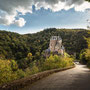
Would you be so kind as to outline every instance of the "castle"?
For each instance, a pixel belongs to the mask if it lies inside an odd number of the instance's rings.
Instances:
[[[62,44],[62,40],[60,36],[52,36],[50,40],[49,48],[46,50],[45,51],[47,57],[49,53],[52,52],[53,54],[64,55],[65,49],[63,45]]]

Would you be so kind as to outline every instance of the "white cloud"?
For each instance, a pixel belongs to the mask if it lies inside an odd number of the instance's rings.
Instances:
[[[87,22],[90,23],[90,19],[88,19]]]
[[[68,10],[71,8],[75,8],[76,11],[85,11],[85,10],[90,8],[90,3],[84,0],[36,0],[35,3],[36,9],[41,9],[39,8],[44,7],[45,9],[49,9],[48,8],[55,12],[58,11],[63,10],[61,9]]]
[[[54,12],[59,11],[63,9],[66,10],[70,10],[68,9],[73,8],[77,11],[83,11],[83,13],[86,9],[90,9],[90,3],[84,0],[0,0],[0,24],[4,25],[8,25],[15,24],[21,27],[25,25],[26,21],[22,18],[19,18],[19,20],[16,20],[16,18],[18,15],[17,11],[18,12],[19,12],[23,15],[25,15],[27,13],[32,13],[32,5],[35,5],[37,10],[41,8],[42,7],[45,9],[50,9]],[[22,24],[21,22],[22,20]]]
[[[24,26],[26,22],[23,18],[19,18],[19,20],[15,20],[14,24],[20,27],[23,27]]]
[[[12,24],[15,19],[15,17],[17,14],[10,15],[8,14],[3,14],[5,15],[1,15],[0,18],[0,24],[4,25],[8,25]]]
[[[86,2],[84,2],[84,3],[75,7],[75,10],[78,11],[85,11],[86,9],[90,9],[90,3]]]
[[[33,0],[0,0],[0,24],[4,25],[8,25],[15,24],[17,23],[13,23],[17,21],[18,25],[18,26],[22,26],[23,26],[25,22],[24,19],[21,19],[18,21],[16,19],[17,15],[17,11],[18,12],[22,13],[22,15],[25,15],[27,12],[32,13],[32,10]],[[21,21],[22,20],[23,21],[22,25],[21,24],[20,20]]]

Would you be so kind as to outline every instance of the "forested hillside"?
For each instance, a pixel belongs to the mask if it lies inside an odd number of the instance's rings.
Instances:
[[[16,33],[4,31],[0,31],[0,84],[2,84],[13,81],[14,80],[22,78],[33,74],[47,70],[48,70],[73,66],[73,61],[74,59],[72,55],[74,54],[75,53],[77,54],[77,58],[79,58],[79,54],[81,58],[82,61],[84,55],[85,57],[87,59],[90,57],[86,57],[89,55],[88,49],[86,49],[88,46],[89,45],[86,38],[89,38],[90,36],[90,35],[89,31],[83,29],[79,30],[63,29],[57,29],[53,28],[51,29],[47,29],[43,31],[33,34],[29,34],[21,35]],[[49,41],[51,36],[55,35],[53,36],[57,35],[61,36],[63,40],[63,44],[65,47],[66,53],[65,51],[64,57],[56,55],[54,55],[51,53],[50,57],[46,58],[43,57],[43,51],[49,47]],[[82,54],[84,53],[83,50],[86,50],[87,54]],[[69,55],[70,53],[71,55]]]
[[[20,60],[26,57],[29,52],[31,52],[33,55],[34,57],[37,53],[38,54],[40,55],[42,51],[48,48],[49,44],[50,37],[53,35],[58,35],[62,37],[63,41],[63,45],[65,46],[66,52],[68,52],[70,54],[77,53],[77,55],[79,54],[81,50],[87,47],[87,44],[85,39],[84,38],[84,37],[88,37],[88,35],[87,30],[74,30],[58,29],[52,28],[54,29],[47,29],[43,31],[33,34],[20,35],[20,34],[9,32],[4,31],[0,31],[0,57],[8,59]]]
[[[87,64],[87,65],[90,69],[90,31],[88,31],[89,37],[84,39],[88,42],[87,43],[88,47],[87,48],[82,50],[80,54],[80,59],[82,64],[83,63]]]

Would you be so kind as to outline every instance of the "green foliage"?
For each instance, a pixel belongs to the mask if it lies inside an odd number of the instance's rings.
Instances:
[[[27,76],[32,75],[31,69],[30,68],[26,68],[25,71],[25,72]]]
[[[18,66],[16,62],[14,61],[16,60],[11,60],[11,67],[13,71],[16,71],[18,68]]]
[[[34,74],[38,72],[39,72],[39,71],[38,67],[34,64],[32,68],[31,67],[32,74]]]
[[[42,67],[43,72],[45,70],[55,69],[58,68],[62,68],[70,66],[74,65],[73,64],[73,59],[68,57],[64,57],[56,55],[52,56],[52,55],[48,58],[47,58]]]
[[[16,73],[18,78],[18,79],[22,78],[26,76],[26,74],[22,69],[18,69]]]
[[[32,58],[32,53],[28,53],[27,58],[30,59]]]
[[[18,67],[17,63],[13,60],[0,60],[0,84],[6,83],[17,79],[25,77],[26,75],[24,71],[20,69],[18,69]]]
[[[63,41],[63,45],[65,46],[65,50],[70,54],[77,53],[77,58],[79,54],[82,49],[87,48],[86,39],[85,41],[84,37],[88,37],[89,34],[87,32],[89,31],[82,29],[79,30],[75,29],[77,30],[71,29],[60,29],[50,28],[52,29],[47,29],[43,31],[39,32],[35,34],[31,34],[21,35],[16,33],[3,31],[0,31],[0,57],[2,57],[8,59],[12,59],[16,60],[19,65],[19,60],[23,60],[21,59],[26,58],[29,52],[33,54],[32,55],[35,57],[32,59],[36,59],[36,60],[40,59],[40,56],[43,51],[44,50],[48,48],[49,44],[50,37],[54,35],[58,35],[62,37]],[[19,66],[20,68],[20,65]]]
[[[29,69],[28,67],[25,71],[27,76],[30,75],[34,74],[39,72],[39,70],[38,66],[37,66],[35,61],[31,63]]]
[[[90,60],[90,49],[86,49],[86,55],[85,53],[86,60]]]
[[[88,48],[84,50],[83,49],[80,55],[80,58],[81,62],[85,63],[85,61],[90,69],[90,30],[89,33],[88,31],[89,37],[84,39],[88,42],[87,43]]]
[[[9,61],[11,60],[0,60],[0,84],[4,83],[17,79],[17,75],[13,70],[13,69],[16,70],[16,67],[15,69],[14,64],[12,67],[12,62]],[[13,60],[13,62],[14,62],[14,61]]]
[[[88,68],[90,68],[90,59],[87,64]]]
[[[27,63],[31,63],[32,61],[32,57],[33,59],[32,53],[28,53],[27,57],[26,60],[27,58]]]
[[[22,35],[15,33],[3,31],[0,31],[0,84],[10,82],[10,81],[25,77],[29,75],[31,75],[42,71],[47,70],[53,69],[66,67],[74,65],[73,64],[73,60],[70,55],[69,55],[66,53],[64,57],[55,55],[53,57],[52,53],[50,57],[46,59],[42,57],[42,54],[44,50],[48,48],[50,39],[51,36],[56,35],[61,36],[63,40],[63,44],[65,47],[66,52],[72,55],[75,53],[77,54],[77,58],[81,51],[82,50],[85,49],[85,51],[86,52],[82,52],[80,57],[83,58],[84,62],[86,58],[87,63],[88,61],[88,66],[90,66],[90,48],[90,44],[87,45],[87,43],[90,43],[90,39],[88,39],[90,35],[89,36],[88,30],[80,29],[82,30],[66,29],[57,29],[53,28],[51,29],[47,29],[43,31],[39,32],[35,34],[30,34]],[[89,47],[86,50],[85,48]],[[85,38],[86,36],[86,40]],[[6,59],[8,60],[5,60]]]
[[[86,64],[87,62],[85,56],[85,54],[86,50],[82,50],[80,54],[80,62]]]
[[[18,67],[17,63],[13,60],[0,60],[0,84],[6,83],[17,79],[23,78],[30,75],[35,74],[42,71],[54,69],[68,67],[68,66],[72,66],[73,64],[73,59],[69,57],[64,56],[66,57],[64,57],[56,55],[53,56],[52,54],[51,56],[46,59],[46,60],[43,58],[40,59],[42,60],[36,61],[31,62],[27,68],[23,70],[18,68]]]

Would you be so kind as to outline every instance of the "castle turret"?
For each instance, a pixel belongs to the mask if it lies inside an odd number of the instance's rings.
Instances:
[[[60,36],[52,36],[50,40],[50,44],[49,47],[51,52],[57,51],[61,48],[62,42],[62,40]]]

